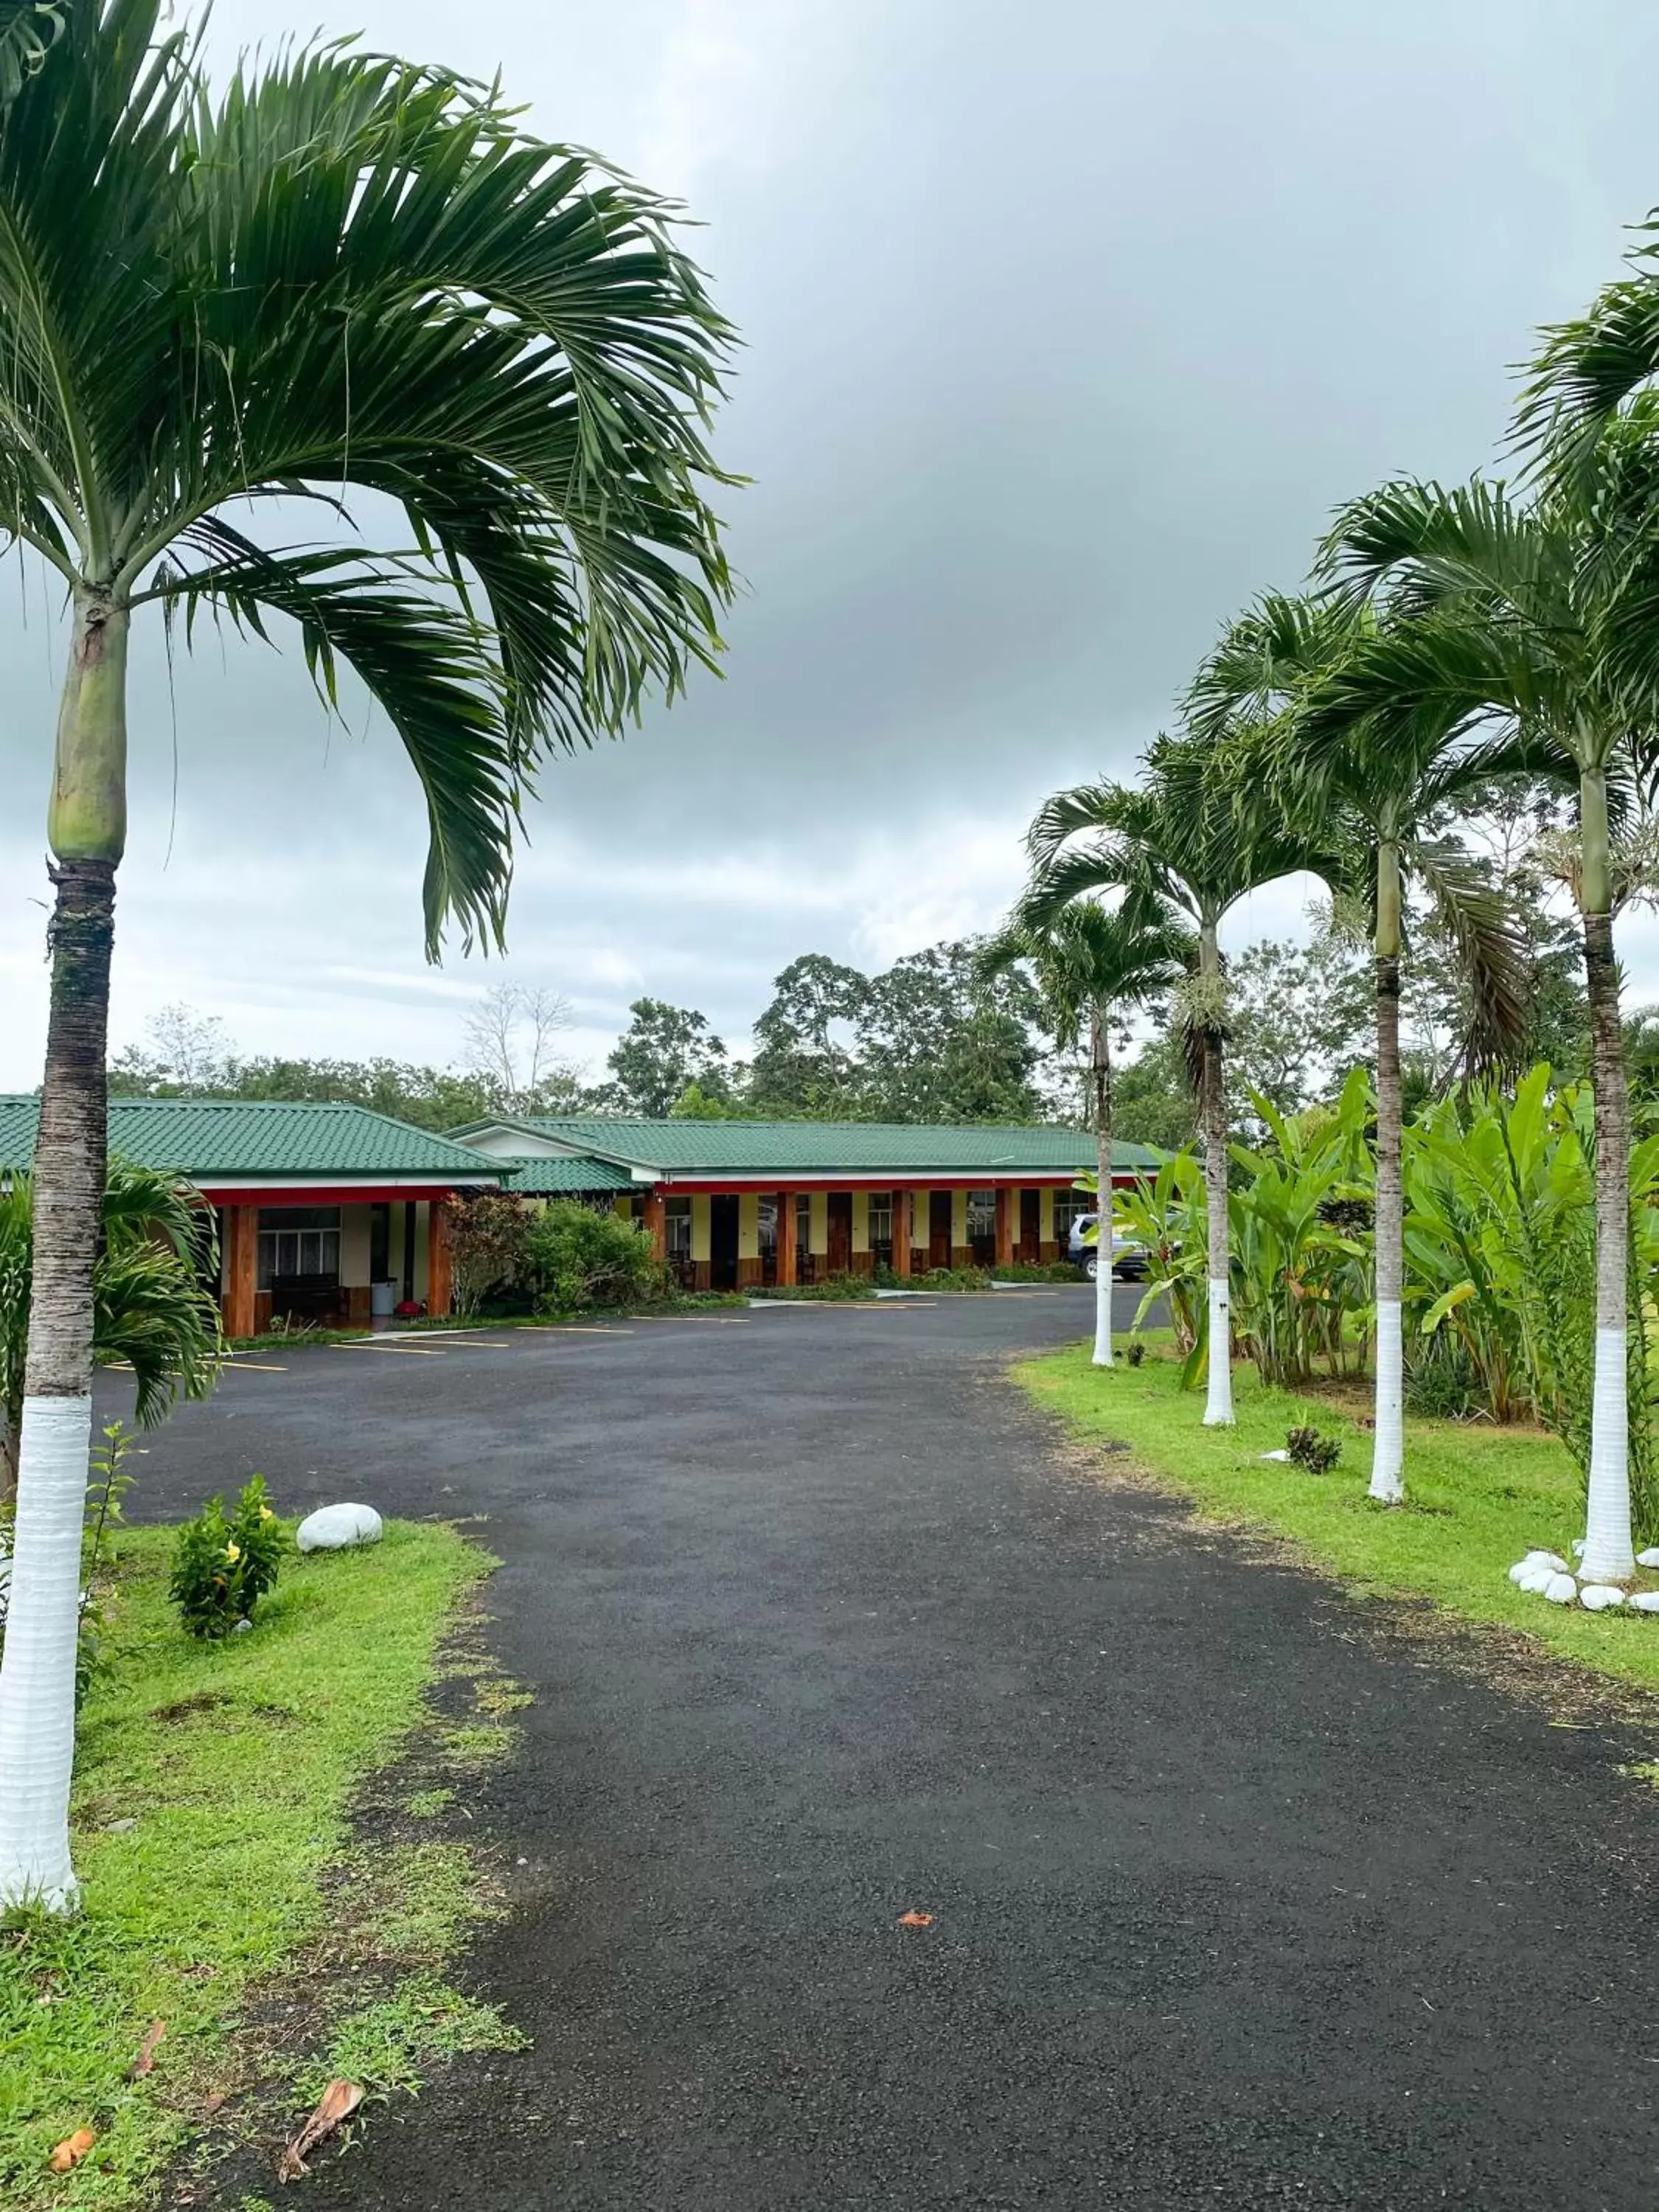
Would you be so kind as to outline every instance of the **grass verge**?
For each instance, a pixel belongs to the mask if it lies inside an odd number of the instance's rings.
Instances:
[[[95,1681],[82,1711],[73,1818],[83,1909],[70,1920],[28,1919],[0,1935],[0,2202],[19,2212],[62,2207],[124,2208],[149,2203],[185,2144],[210,2125],[219,2150],[260,2137],[262,2155],[318,2072],[337,2057],[365,2065],[371,2095],[411,2086],[422,2057],[512,2039],[494,2014],[445,1987],[438,1972],[487,1890],[465,1846],[432,1835],[454,1735],[511,1736],[499,1719],[440,1735],[420,1729],[434,1674],[476,1684],[488,1663],[453,1642],[463,1602],[491,1562],[451,1528],[390,1522],[379,1547],[289,1559],[251,1634],[204,1644],[181,1632],[166,1595],[172,1531],[126,1529],[105,1610],[109,1671]],[[400,1778],[398,1802],[416,1782],[428,1815],[410,1843],[392,1831],[354,1841],[363,1797],[415,1744],[418,1770]],[[87,2127],[96,2145],[68,2178],[46,2172],[52,2146]],[[135,2063],[157,2021],[153,2069],[133,2079]],[[473,1696],[464,1716],[475,1723],[489,1708]]]
[[[1235,1370],[1236,1427],[1205,1429],[1202,1391],[1182,1391],[1176,1364],[1152,1350],[1141,1367],[1093,1368],[1086,1345],[1017,1364],[1014,1379],[1085,1443],[1112,1440],[1127,1446],[1138,1468],[1163,1487],[1189,1498],[1206,1518],[1269,1530],[1291,1541],[1307,1563],[1339,1577],[1358,1595],[1424,1595],[1454,1615],[1522,1632],[1536,1644],[1605,1674],[1659,1688],[1659,1618],[1614,1611],[1595,1615],[1520,1593],[1507,1579],[1508,1568],[1534,1546],[1561,1552],[1583,1531],[1583,1499],[1577,1475],[1560,1443],[1542,1433],[1413,1419],[1407,1425],[1405,1509],[1382,1508],[1367,1499],[1370,1437],[1330,1401],[1263,1387],[1251,1369]],[[1342,1457],[1333,1474],[1316,1477],[1261,1455],[1284,1446],[1289,1427],[1310,1423],[1343,1439]]]

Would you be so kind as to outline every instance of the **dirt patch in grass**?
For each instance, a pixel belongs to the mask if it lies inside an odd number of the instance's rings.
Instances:
[[[33,1918],[0,1936],[0,2202],[21,2212],[86,2206],[117,2212],[159,2201],[232,2206],[274,2193],[276,2158],[337,2059],[361,2069],[365,2108],[417,2086],[423,2069],[462,2050],[513,2045],[513,2027],[449,1980],[470,1927],[495,1910],[500,1884],[465,1814],[463,1768],[447,1747],[460,1733],[472,1765],[511,1750],[513,1729],[490,1711],[514,1696],[484,1653],[476,1589],[492,1562],[453,1528],[390,1522],[380,1547],[289,1560],[252,1633],[206,1645],[183,1635],[165,1598],[171,1531],[126,1531],[107,1619],[112,1672],[94,1686],[82,1717],[74,1820],[84,1910],[70,1921]],[[52,2145],[85,2126],[95,2147],[67,2179],[46,2171]],[[152,2070],[133,2078],[134,2060],[158,2021]],[[418,1819],[404,1802],[422,1791],[437,1809]]]

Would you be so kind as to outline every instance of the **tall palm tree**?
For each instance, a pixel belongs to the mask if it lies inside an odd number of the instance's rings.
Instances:
[[[203,1280],[203,1260],[212,1255],[200,1200],[173,1175],[112,1158],[101,1209],[100,1249],[94,1272],[94,1358],[124,1362],[133,1370],[136,1419],[146,1428],[163,1419],[179,1396],[204,1398],[216,1382],[223,1352],[218,1299]],[[15,1486],[18,1434],[23,1402],[33,1246],[33,1194],[31,1177],[20,1174],[0,1188],[0,1504],[9,1499]]]
[[[1227,1119],[1224,1085],[1225,987],[1218,933],[1228,911],[1249,892],[1304,868],[1328,875],[1337,866],[1312,823],[1292,806],[1271,812],[1246,807],[1237,743],[1227,736],[1189,732],[1159,736],[1146,751],[1146,780],[1136,787],[1106,782],[1060,792],[1044,803],[1027,835],[1036,878],[1026,902],[1029,919],[1036,922],[1080,895],[1114,886],[1124,890],[1132,911],[1151,898],[1164,900],[1188,919],[1198,937],[1198,968],[1185,995],[1190,1066],[1200,1098],[1208,1219],[1206,1425],[1232,1423]]]
[[[1094,1364],[1112,1365],[1114,1104],[1109,1028],[1123,1009],[1142,1007],[1170,991],[1196,962],[1196,941],[1168,903],[1158,898],[1109,908],[1095,898],[1079,898],[1054,908],[1039,878],[1021,905],[985,946],[981,962],[991,971],[1024,964],[1036,979],[1060,1051],[1077,1051],[1086,1029],[1089,1042],[1091,1113],[1096,1138],[1098,1214]]]
[[[1476,1017],[1465,1051],[1472,1073],[1511,1058],[1525,1030],[1526,950],[1502,901],[1455,848],[1427,834],[1434,817],[1488,791],[1493,775],[1511,763],[1504,748],[1473,742],[1457,727],[1426,716],[1372,743],[1369,724],[1303,712],[1376,631],[1373,611],[1326,599],[1266,595],[1227,629],[1195,678],[1188,706],[1195,727],[1220,726],[1246,712],[1262,717],[1271,746],[1301,780],[1325,791],[1364,860],[1372,919],[1376,1049],[1375,1252],[1376,1309],[1374,1442],[1370,1495],[1385,1504],[1403,1503],[1403,1359],[1404,1213],[1401,1170],[1402,1114],[1399,1027],[1405,893],[1413,883],[1426,894],[1447,930],[1471,985]],[[1255,787],[1271,795],[1274,781],[1270,767]]]
[[[495,93],[444,72],[333,45],[245,63],[216,96],[189,34],[161,34],[162,0],[76,0],[0,114],[0,526],[58,573],[73,615],[47,818],[56,892],[47,1052],[34,1170],[35,1257],[10,1626],[0,1686],[0,1902],[73,1896],[67,1838],[77,1537],[88,1459],[94,1260],[105,1176],[106,1009],[116,872],[125,844],[128,633],[138,615],[215,616],[259,637],[276,617],[296,623],[318,690],[332,705],[343,664],[382,708],[423,788],[431,836],[424,891],[428,952],[452,921],[467,940],[501,940],[515,821],[538,759],[623,730],[653,690],[674,696],[694,664],[714,662],[728,576],[705,489],[716,476],[703,436],[730,334],[672,234],[672,208],[588,155],[528,139]],[[402,510],[397,528],[374,546],[352,535],[351,499]],[[307,514],[328,534],[301,544],[279,541]]]
[[[1453,742],[1492,733],[1515,741],[1516,759],[1576,781],[1579,834],[1577,881],[1591,1028],[1596,1145],[1597,1272],[1595,1375],[1584,1574],[1613,1581],[1634,1570],[1629,1490],[1627,1364],[1630,1113],[1613,925],[1620,888],[1610,804],[1623,769],[1651,765],[1656,711],[1653,611],[1659,606],[1659,560],[1651,520],[1659,508],[1659,445],[1650,402],[1577,455],[1576,467],[1525,501],[1481,478],[1455,487],[1408,480],[1387,485],[1344,510],[1327,544],[1322,567],[1344,592],[1380,601],[1389,616],[1326,684],[1305,725],[1312,744],[1341,744],[1359,726],[1379,756],[1437,730]]]

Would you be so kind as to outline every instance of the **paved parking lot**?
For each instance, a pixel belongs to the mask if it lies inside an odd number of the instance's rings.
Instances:
[[[258,1468],[286,1509],[346,1495],[405,1512],[483,1512],[504,1565],[490,1596],[502,1662],[536,1691],[520,1758],[483,1781],[468,1810],[515,1873],[514,1916],[479,1947],[477,1979],[534,2039],[527,2054],[460,2063],[306,2186],[311,2203],[359,2212],[872,2212],[878,2208],[1467,2208],[1632,2212],[1653,2202],[1658,2045],[1648,1990],[1656,1860],[1653,1793],[1615,1771],[1633,1745],[1599,1728],[1559,1729],[1412,1642],[1364,1631],[1357,1607],[1322,1584],[1191,1531],[1159,1500],[1092,1478],[1001,1376],[1006,1354],[1082,1335],[1091,1294],[1063,1291],[916,1305],[827,1308],[308,1352],[246,1364],[152,1442],[141,1503],[171,1514]]]

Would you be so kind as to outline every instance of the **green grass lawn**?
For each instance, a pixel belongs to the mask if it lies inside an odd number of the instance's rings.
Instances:
[[[1614,1676],[1659,1687],[1659,1617],[1558,1607],[1515,1589],[1507,1570],[1531,1547],[1548,1547],[1568,1558],[1570,1540],[1583,1533],[1580,1481],[1562,1445],[1542,1433],[1407,1418],[1406,1462],[1408,1506],[1388,1510],[1366,1498],[1371,1439],[1331,1403],[1262,1387],[1251,1368],[1235,1369],[1236,1427],[1205,1429],[1203,1389],[1182,1391],[1177,1364],[1152,1350],[1141,1367],[1093,1368],[1086,1345],[1018,1364],[1015,1379],[1083,1440],[1118,1439],[1159,1485],[1190,1498],[1206,1517],[1259,1528],[1291,1540],[1310,1564],[1340,1577],[1359,1595],[1422,1595],[1462,1618],[1524,1631],[1541,1646]],[[1342,1457],[1332,1475],[1315,1477],[1261,1455],[1284,1446],[1290,1426],[1310,1423],[1343,1439]]]
[[[251,1632],[213,1644],[185,1635],[166,1599],[172,1532],[124,1529],[105,1617],[110,1672],[94,1682],[82,1712],[73,1815],[83,1910],[69,1920],[30,1919],[0,1934],[0,2203],[13,2208],[149,2204],[166,2164],[226,2098],[223,2127],[274,2063],[270,1993],[299,1973],[307,1978],[302,2005],[325,2063],[330,2040],[346,2051],[386,2048],[386,2087],[413,2073],[420,2054],[489,2039],[490,2021],[432,1977],[468,1914],[472,1883],[464,1844],[387,1845],[351,1884],[350,1807],[367,1780],[408,1748],[435,1669],[447,1625],[490,1561],[452,1528],[392,1522],[378,1547],[288,1559]],[[351,1944],[361,1960],[426,1973],[400,2044],[373,1972],[359,1981],[341,1954]],[[96,2131],[97,2145],[68,2181],[45,2172],[52,2146],[83,2126]],[[318,2054],[290,2048],[276,2062],[299,2094]],[[129,2079],[148,2029],[165,2023],[150,2074]],[[328,1993],[335,1975],[347,1978],[338,2003]]]

